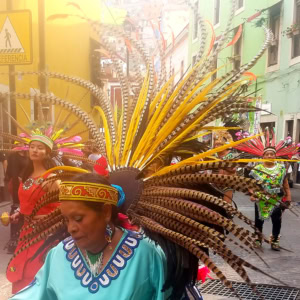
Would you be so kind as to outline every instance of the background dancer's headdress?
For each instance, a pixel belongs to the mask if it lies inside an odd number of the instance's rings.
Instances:
[[[20,105],[23,111],[27,117],[29,122],[26,129],[9,114],[7,114],[13,121],[16,126],[21,132],[18,136],[13,135],[5,132],[0,132],[0,135],[5,139],[7,139],[11,142],[4,143],[4,147],[0,151],[6,152],[10,150],[13,144],[14,146],[13,151],[28,150],[29,144],[34,141],[38,141],[46,145],[51,151],[54,150],[58,152],[77,155],[83,155],[83,153],[80,149],[85,145],[81,143],[82,138],[78,135],[66,136],[66,134],[69,130],[67,127],[63,128],[58,128],[54,125],[44,121],[31,121],[25,111],[23,107]],[[21,145],[15,144],[16,142]]]
[[[243,141],[232,142],[217,148],[205,151],[171,166],[164,166],[164,158],[176,151],[180,145],[189,140],[194,139],[205,132],[210,132],[216,128],[209,125],[213,120],[227,118],[235,113],[248,112],[257,110],[246,102],[243,96],[251,79],[246,71],[252,67],[263,54],[272,40],[272,33],[265,29],[266,40],[258,54],[238,71],[233,70],[214,80],[210,80],[217,70],[212,70],[214,59],[225,43],[235,9],[233,4],[231,11],[231,16],[225,32],[218,41],[217,47],[213,51],[213,41],[207,53],[205,49],[207,35],[205,23],[199,16],[201,43],[195,65],[173,86],[174,76],[168,77],[165,65],[164,41],[157,41],[157,45],[160,50],[161,71],[157,75],[154,71],[152,60],[143,46],[141,40],[135,40],[119,27],[101,24],[80,15],[76,16],[87,21],[98,34],[105,53],[109,53],[122,88],[122,109],[120,118],[112,108],[110,100],[106,98],[101,88],[94,84],[82,79],[52,72],[36,73],[52,78],[60,79],[85,88],[93,95],[98,103],[93,110],[98,112],[103,125],[105,136],[104,140],[94,119],[77,105],[52,95],[39,94],[34,96],[34,101],[50,104],[58,105],[72,112],[87,127],[101,154],[107,158],[110,182],[123,188],[127,199],[121,208],[135,224],[141,225],[149,237],[160,244],[166,254],[168,267],[166,288],[173,286],[172,299],[180,298],[186,285],[197,279],[198,259],[209,267],[226,286],[233,289],[232,285],[206,253],[205,249],[209,248],[224,259],[246,282],[252,284],[246,272],[245,267],[258,271],[256,267],[245,261],[232,252],[229,246],[224,243],[224,234],[214,229],[218,226],[232,233],[233,239],[228,238],[229,244],[235,244],[254,253],[255,235],[238,225],[233,220],[218,213],[220,207],[230,215],[238,217],[253,228],[253,223],[220,197],[219,193],[210,184],[230,187],[247,194],[249,187],[255,192],[265,193],[255,180],[243,177],[217,174],[209,174],[202,171],[223,168],[231,168],[240,162],[223,162],[213,157],[214,153],[236,146]],[[24,247],[20,250],[52,233],[52,239],[65,228],[64,219],[58,208],[39,223],[29,235],[24,237]],[[135,89],[131,88],[129,79],[124,76],[118,57],[109,40],[112,35],[124,38],[134,65],[139,61],[145,64],[145,74],[140,73],[141,68],[134,66]],[[32,216],[44,205],[58,200],[58,193],[50,193],[41,198],[34,210]],[[65,169],[65,173],[57,175],[64,180],[70,180],[72,169]],[[32,99],[32,95],[16,93],[17,98]],[[58,15],[50,18],[50,21],[70,15]]]
[[[276,144],[276,137],[274,131],[266,128],[264,134],[259,137],[254,138],[239,145],[235,147],[238,151],[246,152],[258,157],[262,157],[266,151],[273,151],[276,155],[276,157],[283,157],[281,158],[287,157],[290,159],[295,155],[296,155],[299,150],[299,146],[293,143],[291,143],[287,140],[282,140]]]

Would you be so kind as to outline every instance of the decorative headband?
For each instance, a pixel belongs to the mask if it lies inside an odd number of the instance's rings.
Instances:
[[[276,150],[274,147],[266,147],[263,152],[264,153],[268,151],[271,151],[275,153],[275,155],[277,151]]]
[[[85,201],[102,203],[111,204],[117,206],[119,198],[119,193],[118,189],[114,188],[114,187],[102,184],[83,182],[66,181],[61,183],[60,187],[59,198],[60,201],[77,201],[75,200],[81,201]]]
[[[53,143],[54,144],[52,140],[48,137],[44,135],[33,135],[30,139],[31,143],[33,141],[37,141],[42,143],[49,147],[52,151],[53,147]]]

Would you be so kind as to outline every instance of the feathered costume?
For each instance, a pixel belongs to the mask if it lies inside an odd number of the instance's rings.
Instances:
[[[33,95],[15,93],[16,98],[29,99],[46,104],[58,105],[71,112],[79,118],[89,130],[91,136],[100,149],[102,155],[107,158],[110,182],[122,186],[127,199],[120,210],[127,214],[132,222],[141,226],[149,237],[160,245],[166,255],[168,268],[165,288],[173,287],[172,299],[180,299],[184,293],[185,287],[195,283],[199,260],[204,264],[229,288],[233,290],[232,284],[203,249],[209,248],[222,258],[251,286],[251,282],[244,268],[249,268],[270,276],[236,255],[230,248],[230,245],[238,245],[246,251],[256,254],[254,247],[255,235],[246,229],[235,223],[233,219],[225,217],[217,213],[219,207],[225,210],[228,216],[234,216],[254,228],[253,222],[223,200],[211,184],[222,187],[230,187],[247,194],[249,188],[258,193],[267,194],[256,180],[233,175],[209,174],[202,171],[231,168],[246,161],[223,161],[212,156],[217,152],[236,146],[245,140],[230,143],[201,153],[181,161],[174,165],[165,165],[165,157],[170,156],[183,143],[213,129],[209,124],[216,119],[228,117],[235,113],[255,111],[245,100],[243,96],[251,79],[246,71],[252,68],[268,47],[272,39],[272,33],[265,28],[266,39],[261,49],[255,57],[238,71],[233,70],[214,80],[211,79],[216,70],[210,71],[215,57],[224,46],[234,13],[234,4],[231,10],[231,16],[224,34],[219,39],[216,49],[212,50],[213,42],[206,53],[205,47],[207,35],[205,23],[199,15],[201,43],[196,63],[176,85],[172,85],[173,77],[167,78],[164,56],[161,56],[161,71],[158,75],[154,73],[152,61],[140,40],[136,40],[123,31],[120,27],[100,24],[81,15],[75,16],[86,20],[99,35],[102,47],[109,53],[120,81],[123,101],[121,117],[118,119],[101,88],[86,80],[52,72],[45,72],[36,74],[58,79],[86,88],[97,100],[99,104],[95,108],[101,118],[105,132],[105,143],[95,122],[89,114],[76,105],[52,95],[46,94]],[[52,234],[51,240],[58,238],[65,228],[65,222],[60,210],[56,210],[37,224],[32,232],[24,238],[24,249]],[[145,66],[145,74],[141,74],[140,69],[135,68],[135,82],[140,88],[131,91],[130,81],[123,74],[118,57],[109,41],[108,36],[123,37],[133,61],[142,60]],[[41,207],[58,199],[58,193],[50,193],[41,198],[32,215]],[[232,234],[232,238],[227,238],[228,244],[224,243],[225,236],[212,227],[220,226]],[[63,180],[68,180],[74,174],[71,169],[57,175]],[[50,18],[51,22],[58,18],[70,17],[70,15],[57,15]],[[158,41],[162,54],[164,42]],[[33,73],[22,73],[23,76]],[[0,93],[2,97],[8,93]]]
[[[23,182],[19,186],[18,194],[20,203],[18,210],[24,218],[24,223],[20,233],[19,240],[15,251],[18,255],[14,254],[8,266],[6,275],[8,280],[12,282],[12,292],[15,293],[27,286],[34,278],[37,272],[43,264],[44,260],[44,253],[42,253],[34,259],[32,259],[43,243],[42,240],[19,253],[19,251],[24,245],[23,241],[25,237],[31,234],[33,228],[30,226],[31,216],[40,198],[44,197],[47,191],[45,190],[44,183],[50,174],[49,172],[46,175],[35,178],[29,177]],[[4,137],[18,142],[12,151],[27,151],[31,142],[36,141],[40,142],[47,146],[51,153],[54,147],[58,153],[69,153],[83,155],[82,151],[76,148],[84,145],[79,144],[81,137],[77,136],[70,137],[62,136],[66,129],[54,130],[54,126],[47,124],[43,125],[44,121],[32,122],[27,128],[23,128],[13,117],[8,114],[17,126],[22,132],[18,137],[4,133],[0,133]],[[49,203],[34,212],[34,215],[39,216],[48,215],[58,207],[59,203]]]
[[[290,159],[299,152],[299,146],[291,142],[287,139],[286,140],[282,140],[277,143],[276,140],[275,132],[267,128],[261,136],[252,138],[252,139],[242,143],[242,144],[236,146],[235,148],[240,151],[249,153],[256,157],[262,158],[265,152],[269,149],[275,152],[277,158],[288,158]]]
[[[279,242],[282,219],[282,211],[290,206],[291,202],[291,199],[287,199],[290,195],[288,183],[286,176],[287,172],[285,164],[275,162],[273,166],[269,167],[261,163],[255,166],[251,171],[249,175],[250,177],[262,182],[262,186],[269,195],[261,195],[260,199],[255,204],[255,224],[260,233],[263,229],[264,220],[271,218],[273,223],[272,230],[272,234],[270,238],[271,246],[273,250],[279,250]],[[274,131],[266,128],[264,134],[260,136],[237,146],[236,148],[241,151],[249,153],[254,156],[263,157],[266,152],[273,152],[277,158],[290,159],[298,153],[298,146],[287,140],[283,140],[277,143]],[[258,238],[258,242],[261,243],[261,242]]]

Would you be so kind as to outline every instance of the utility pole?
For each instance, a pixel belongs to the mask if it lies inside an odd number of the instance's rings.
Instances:
[[[39,39],[39,71],[43,72],[46,71],[46,61],[45,40],[45,0],[38,0],[38,17]],[[47,77],[45,76],[40,76],[39,79],[39,85],[40,93],[46,94],[47,92]],[[48,110],[47,108],[47,115],[45,116],[47,120],[51,117],[49,115],[51,112],[50,106]],[[36,106],[35,104],[35,116],[36,114]]]
[[[15,65],[9,65],[9,90],[11,93],[15,93],[16,91],[16,82],[14,73],[15,71]],[[14,95],[10,95],[10,113],[12,117],[16,119],[16,99]],[[12,121],[10,122],[11,126],[11,132],[13,135],[17,135],[17,129],[15,124]],[[6,0],[6,7],[7,11],[11,11],[13,10],[12,5],[12,1],[10,0]]]

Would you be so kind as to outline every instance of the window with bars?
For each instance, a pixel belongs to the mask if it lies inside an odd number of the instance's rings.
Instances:
[[[193,22],[194,20],[193,25],[193,39],[196,39],[198,36],[198,7],[199,3],[198,5],[198,0],[197,0],[194,5],[194,13]]]
[[[295,58],[300,56],[300,31],[292,36],[292,58]],[[295,0],[295,6],[294,19],[294,23],[296,24],[300,24],[300,0]]]
[[[214,0],[214,23],[212,24],[216,25],[219,24],[220,20],[220,0]]]
[[[270,17],[269,24],[270,22],[270,27],[274,35],[274,39],[268,51],[268,67],[278,64],[279,50],[279,45],[280,25],[281,5],[281,3],[279,3],[270,8]]]

